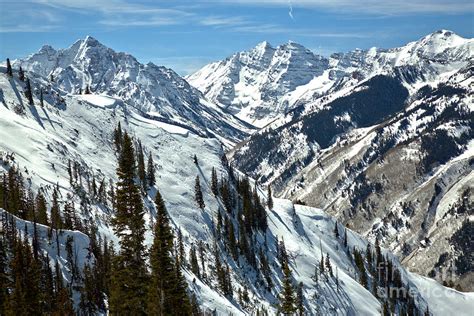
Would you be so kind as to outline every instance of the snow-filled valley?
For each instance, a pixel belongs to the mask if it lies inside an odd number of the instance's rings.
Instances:
[[[18,240],[26,240],[38,249],[69,289],[75,311],[82,316],[85,304],[86,270],[102,261],[93,251],[96,242],[114,242],[111,251],[120,252],[119,239],[114,231],[113,219],[117,211],[111,192],[118,183],[117,168],[120,157],[114,137],[119,126],[132,137],[135,150],[153,159],[156,183],[141,190],[145,224],[145,249],[151,252],[158,210],[154,202],[157,191],[161,193],[170,217],[173,233],[181,239],[185,256],[180,268],[187,284],[187,291],[205,315],[277,315],[286,280],[285,265],[292,271],[289,279],[295,290],[295,299],[302,304],[305,315],[368,315],[393,314],[470,315],[474,305],[474,293],[458,291],[430,278],[409,271],[418,261],[414,259],[408,266],[400,262],[398,239],[386,234],[359,233],[367,222],[340,217],[347,204],[346,193],[356,191],[350,183],[337,183],[338,190],[330,192],[336,174],[345,174],[343,161],[354,159],[373,143],[379,128],[396,137],[399,144],[415,134],[397,134],[385,120],[387,113],[377,113],[383,120],[342,130],[348,136],[326,146],[310,141],[311,135],[297,132],[304,130],[304,117],[317,117],[317,112],[334,100],[384,86],[411,97],[413,108],[403,117],[410,121],[407,129],[421,129],[423,101],[431,100],[442,114],[447,97],[434,90],[417,99],[406,80],[400,84],[384,77],[369,78],[368,74],[395,66],[418,63],[407,55],[442,57],[446,50],[440,46],[434,51],[410,42],[405,48],[388,51],[367,51],[358,66],[343,64],[356,59],[357,53],[327,60],[292,42],[274,49],[264,42],[249,53],[238,54],[225,62],[260,60],[261,65],[246,65],[230,96],[223,82],[208,86],[210,74],[223,78],[234,67],[212,64],[187,78],[195,88],[168,68],[140,64],[131,55],[115,52],[88,36],[67,49],[56,50],[46,45],[37,53],[13,63],[13,76],[8,75],[6,67],[0,67],[0,168],[2,191],[0,233],[7,235],[12,229],[18,232]],[[12,197],[7,179],[15,168],[19,171],[27,193],[23,191],[27,206],[31,194],[44,193],[51,221],[53,200],[57,199],[61,210],[72,204],[77,222],[76,229],[54,228],[21,217],[27,211],[11,211],[6,200]],[[445,184],[440,190],[448,193],[436,200],[435,221],[441,223],[455,217],[449,210],[472,177],[472,139],[469,148],[432,176]],[[266,135],[283,128],[277,151],[262,162],[244,154],[256,149],[248,142],[250,133]],[[472,110],[472,77],[455,72],[459,77],[450,79],[468,91],[468,96],[451,97]],[[269,197],[267,184],[304,160],[284,186],[276,180],[272,185],[283,198]],[[274,89],[283,93],[277,110],[265,108],[265,96],[256,94]],[[226,154],[234,159],[240,155],[257,166],[250,178],[241,170],[239,161],[229,164]],[[334,122],[349,122],[359,120],[357,109],[334,115]],[[248,220],[263,207],[265,224],[246,227]],[[95,306],[94,314],[108,314],[109,296],[100,293],[104,306]],[[21,65],[31,85],[32,105],[28,99],[28,84],[19,79],[18,69]],[[465,126],[440,124],[437,129],[450,128],[462,137]],[[472,43],[450,38],[446,46],[472,47]],[[224,267],[230,291],[222,288],[219,265]],[[196,200],[196,181],[200,183],[204,203],[202,208]],[[355,69],[362,69],[366,79],[346,78]],[[74,265],[66,247],[69,239],[74,240]],[[280,164],[272,165],[272,160],[286,153],[292,153]],[[198,274],[192,258],[194,250],[199,253]],[[378,241],[392,243],[390,249],[378,248]],[[296,104],[303,106],[294,113],[286,113]],[[462,49],[457,49],[456,58],[466,58]],[[403,100],[392,106],[398,112],[404,104]],[[75,264],[83,277],[73,277]],[[265,130],[254,131],[276,118]],[[175,237],[176,258],[181,250]],[[452,174],[469,175],[459,181]],[[273,143],[257,148],[263,153]],[[180,315],[180,306],[168,313]],[[218,182],[217,194],[214,185],[214,171]],[[412,148],[406,144],[406,160]],[[430,74],[448,72],[430,69]],[[321,203],[321,208],[304,205]],[[259,81],[257,86],[249,87],[253,80]],[[327,92],[327,100],[317,99]],[[309,67],[300,66],[309,59]],[[9,271],[10,267],[2,267],[1,272]],[[450,232],[438,235],[449,238]],[[394,289],[400,294],[387,294]],[[337,60],[338,67],[329,68]],[[323,191],[319,183],[327,183]],[[346,75],[337,72],[343,67]]]

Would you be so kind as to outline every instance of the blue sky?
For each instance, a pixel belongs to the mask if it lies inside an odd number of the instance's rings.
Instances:
[[[189,73],[209,62],[227,57],[237,51],[249,49],[265,39],[275,46],[290,40],[298,42],[318,53],[325,55],[335,52],[375,46],[388,48],[402,45],[439,29],[449,29],[464,37],[474,37],[474,1],[470,0],[255,0],[187,0],[183,1],[139,0],[0,0],[0,58],[19,58],[36,51],[45,43],[57,48],[69,47],[75,40],[91,35],[113,49],[130,53],[143,62],[149,61],[172,68],[181,74]]]

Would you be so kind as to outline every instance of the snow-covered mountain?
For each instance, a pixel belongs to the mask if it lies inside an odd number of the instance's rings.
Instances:
[[[358,80],[350,79],[338,90],[316,100],[299,106],[234,148],[231,154],[237,167],[264,183],[271,183],[280,196],[303,201],[309,205],[323,208],[364,235],[383,237],[387,246],[399,255],[407,265],[415,267],[422,274],[434,276],[442,271],[451,271],[453,280],[472,290],[472,264],[467,267],[460,258],[472,251],[469,247],[449,247],[448,242],[454,235],[472,229],[462,224],[473,213],[455,210],[473,209],[472,190],[473,88],[472,40],[464,40],[451,33],[444,31],[432,34],[397,51],[400,63],[391,58],[393,67],[385,66],[382,74]],[[443,42],[447,45],[458,44],[457,49],[443,49]],[[409,63],[405,66],[394,66]]]
[[[201,135],[213,135],[227,141],[239,141],[251,131],[251,127],[210,102],[196,89],[192,87],[182,78],[172,70],[152,63],[142,64],[129,54],[116,52],[102,44],[92,37],[88,36],[83,40],[78,40],[70,48],[57,50],[47,45],[43,46],[40,50],[24,59],[16,60],[12,65],[17,68],[21,67],[29,72],[54,80],[54,84],[66,93],[79,94],[87,88],[97,94],[101,93],[118,98],[149,116],[154,117],[164,122],[185,126],[193,129]]]
[[[210,99],[228,109],[242,119],[257,126],[261,127],[273,119],[276,114],[284,113],[292,105],[287,97],[299,87],[308,84],[315,77],[322,76],[329,65],[328,59],[317,55],[299,44],[292,42],[274,48],[267,42],[262,42],[253,49],[249,51],[237,53],[223,61],[212,63],[186,78],[189,82],[200,90]]]
[[[336,53],[327,58],[315,54],[301,45],[292,42],[273,48],[265,41],[249,51],[237,53],[224,60],[209,64],[186,78],[189,82],[200,90],[211,100],[230,110],[242,119],[260,128],[294,108],[358,83],[362,80],[391,71],[396,67],[404,77],[409,89],[414,90],[428,81],[436,81],[465,65],[473,56],[474,40],[463,38],[450,31],[441,30],[399,48],[387,49],[372,48],[368,50],[357,50],[346,53]]]
[[[181,231],[186,261],[182,268],[189,289],[205,312],[226,315],[276,314],[284,279],[281,254],[286,253],[292,282],[296,287],[302,282],[303,305],[308,315],[379,315],[391,309],[397,314],[424,313],[429,308],[430,315],[469,315],[474,306],[474,293],[463,293],[407,270],[415,269],[425,275],[433,264],[435,274],[445,272],[454,264],[469,275],[472,265],[461,255],[472,253],[466,240],[473,227],[462,223],[473,211],[461,212],[462,207],[470,208],[471,199],[459,199],[472,185],[472,64],[465,63],[464,47],[452,56],[460,60],[455,68],[452,63],[444,65],[436,58],[449,53],[443,49],[413,48],[420,64],[429,53],[436,65],[420,74],[415,65],[387,67],[372,77],[374,62],[354,74],[353,70],[336,71],[335,59],[324,59],[292,42],[274,49],[264,42],[250,53],[239,55],[233,67],[246,62],[246,86],[250,87],[252,78],[261,78],[268,102],[295,96],[295,104],[275,112],[233,103],[226,105],[230,111],[259,126],[278,116],[273,123],[237,145],[231,152],[237,170],[227,164],[225,147],[243,139],[253,129],[221,108],[228,99],[201,93],[169,69],[150,64],[142,65],[129,55],[115,52],[89,37],[66,49],[57,51],[47,46],[24,60],[16,60],[12,77],[0,68],[0,183],[14,166],[21,171],[27,192],[44,192],[50,213],[54,189],[59,190],[58,199],[61,210],[69,203],[73,203],[78,221],[98,228],[87,233],[118,243],[110,221],[114,216],[113,197],[98,198],[93,189],[96,183],[113,186],[116,182],[117,149],[114,143],[114,133],[119,123],[133,138],[135,145],[155,161],[157,184],[142,190],[146,224],[145,245],[150,247],[156,210],[153,202],[157,189],[161,192],[170,216],[173,232]],[[53,235],[49,226],[36,225],[41,252],[48,253],[51,267],[57,264],[65,281],[71,282],[71,263],[66,250],[68,236],[76,240],[76,259],[80,269],[95,261],[91,251],[93,239],[78,231],[64,230]],[[272,183],[272,187],[283,199],[274,199],[273,207],[263,206],[266,228],[246,228],[244,224],[258,208],[257,200],[265,205],[269,198],[261,182]],[[381,263],[387,264],[388,279],[378,274],[375,257],[369,258],[367,248],[375,249],[375,235],[390,248],[380,253]],[[34,225],[30,221],[11,216],[13,225],[23,239],[33,240]],[[227,268],[233,294],[224,293],[218,280],[217,263]],[[26,83],[18,79],[18,68],[21,64],[32,86],[33,104],[25,97]],[[194,197],[196,176],[200,180],[205,206],[199,209]],[[247,181],[242,171],[257,178],[248,180],[252,208],[239,192]],[[201,275],[192,271],[191,252],[198,247]],[[323,255],[331,263],[333,275],[317,272]],[[331,84],[321,90],[313,79],[314,73],[329,78]],[[432,37],[446,38],[447,47],[453,46],[457,37],[444,31]],[[75,307],[80,306],[79,281],[72,288]],[[341,69],[350,69],[345,63],[356,58],[357,52],[341,58]],[[219,194],[213,193],[212,168],[218,174]],[[265,65],[272,77],[259,76],[258,64]],[[232,253],[230,230],[234,235],[237,251]],[[418,84],[429,81],[434,86],[418,89]],[[387,286],[402,294],[387,295]],[[7,221],[1,220],[0,231],[6,230]],[[409,269],[405,268],[396,255],[401,255]],[[72,163],[76,180],[70,180]],[[88,87],[93,94],[79,94]],[[324,90],[325,95],[319,98],[314,94]],[[260,60],[252,69],[250,60]],[[8,213],[0,208],[2,220]],[[458,282],[459,269],[452,280]],[[293,105],[294,111],[284,114]]]

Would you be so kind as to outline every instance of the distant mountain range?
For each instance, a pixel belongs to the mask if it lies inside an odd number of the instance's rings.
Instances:
[[[346,53],[335,53],[328,58],[318,55],[301,45],[291,42],[274,48],[267,42],[261,43],[251,50],[237,53],[224,60],[209,64],[186,78],[190,83],[201,91],[211,100],[234,113],[240,118],[258,127],[262,127],[268,123],[303,104],[317,100],[324,96],[333,94],[343,88],[374,76],[399,69],[404,72],[405,79],[416,89],[416,83],[438,80],[472,58],[473,40],[463,38],[450,31],[441,30],[399,48],[387,49],[372,48],[368,50],[357,50]]]

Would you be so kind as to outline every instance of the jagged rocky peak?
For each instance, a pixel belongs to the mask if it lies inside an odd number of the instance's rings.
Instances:
[[[274,51],[274,49],[270,43],[266,41],[265,41],[258,43],[252,51],[259,52],[263,54],[269,52]]]
[[[232,135],[230,139],[237,137],[238,141],[249,127],[242,122],[207,102],[199,91],[191,86],[182,78],[171,69],[149,63],[145,65],[129,54],[115,51],[100,42],[92,36],[88,36],[83,39],[78,40],[68,48],[56,50],[44,47],[38,52],[16,62],[26,70],[47,78],[52,75],[54,79],[54,85],[64,92],[74,94],[79,94],[84,91],[87,86],[94,94],[102,94],[121,99],[127,106],[131,106],[173,124],[183,124],[203,134],[207,134],[210,130],[226,137]]]

